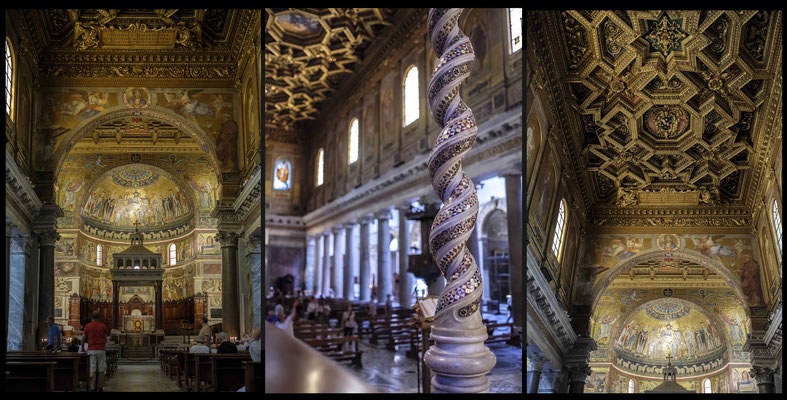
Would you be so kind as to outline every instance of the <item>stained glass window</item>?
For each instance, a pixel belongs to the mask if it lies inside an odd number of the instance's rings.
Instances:
[[[522,45],[522,31],[521,29],[522,25],[521,21],[522,17],[522,8],[509,8],[509,21],[510,27],[511,49],[512,54],[516,52],[521,49]]]
[[[317,180],[316,186],[319,186],[323,184],[324,164],[324,152],[322,148],[321,147],[318,151],[317,162],[317,177],[316,182]]]
[[[564,200],[561,200],[559,207],[559,210],[552,247],[553,252],[555,256],[559,262],[560,248],[561,242],[563,237],[564,229],[565,213]]]
[[[12,97],[12,83],[14,64],[10,44],[7,37],[5,43],[6,77],[5,81],[6,101],[6,113],[12,117],[11,111]]]
[[[286,159],[278,159],[275,164],[274,170],[273,189],[278,190],[287,190],[291,188],[292,169],[290,161]]]
[[[99,266],[103,265],[102,264],[102,245],[98,244],[96,248],[96,254],[97,252],[96,259],[96,264]]]
[[[776,235],[776,240],[779,246],[780,256],[781,258],[782,254],[782,227],[779,212],[778,206],[776,200],[773,201],[772,211],[774,227]]]
[[[353,118],[350,125],[349,138],[348,164],[352,164],[358,160],[359,137],[358,118]]]
[[[175,265],[176,263],[176,246],[174,243],[169,246],[169,253],[170,265]]]
[[[404,113],[403,126],[407,126],[418,119],[420,115],[419,104],[420,99],[418,83],[418,68],[413,65],[406,72],[404,80],[404,89],[403,93]]]
[[[704,381],[704,393],[712,393],[711,388],[711,383],[709,379],[707,377]]]

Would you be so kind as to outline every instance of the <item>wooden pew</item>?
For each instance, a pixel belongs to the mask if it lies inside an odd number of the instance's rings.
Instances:
[[[410,332],[410,347],[406,353],[407,357],[418,360],[419,358],[419,351],[422,357],[423,354],[422,349],[422,339],[423,332],[415,327]],[[430,346],[434,344],[434,340],[430,337],[428,339]]]
[[[215,392],[224,391],[236,391],[245,385],[245,370],[243,362],[251,361],[250,353],[238,353],[236,354],[210,354],[209,358],[211,367],[211,391]]]
[[[246,392],[256,392],[258,388],[262,388],[262,367],[261,362],[246,361],[242,361],[244,369],[244,378],[245,388]]]
[[[342,329],[336,328],[330,328],[325,325],[318,325],[319,328],[311,329],[300,329],[294,331],[294,337],[301,339],[334,336],[340,336],[342,333]]]
[[[111,349],[113,350],[109,349],[105,351],[106,355],[106,365],[107,363],[106,376],[108,380],[117,370],[118,350]]]
[[[388,319],[384,317],[381,317],[370,320],[371,326],[371,334],[370,343],[376,345],[378,344],[378,338],[387,336],[389,333],[391,325],[397,325],[407,323],[409,319],[400,318],[396,318]]]
[[[393,324],[388,327],[388,341],[386,345],[386,348],[391,351],[396,351],[396,345],[405,344],[410,343],[411,339],[411,331],[416,330],[416,329],[411,323],[407,322],[408,323]]]
[[[55,380],[54,375],[54,371],[57,363],[54,361],[6,361],[5,365],[4,392],[37,392],[41,391],[48,392],[53,392],[55,388],[54,384]]]
[[[338,361],[342,361],[351,360],[351,363],[361,368],[362,368],[362,353],[364,352],[359,350],[359,338],[356,336],[341,337],[337,337],[318,339],[303,339],[304,342],[322,353],[327,357],[331,358]],[[344,343],[354,343],[355,349],[347,351],[343,350]]]
[[[6,354],[6,361],[32,362],[45,362],[52,361],[56,363],[54,369],[54,389],[60,391],[70,391],[74,392],[79,390],[79,355],[72,353],[48,353],[32,352],[28,353],[20,352],[10,352]]]
[[[175,351],[176,361],[176,365],[177,385],[181,387],[185,386],[189,392],[191,390],[189,377],[193,376],[192,368],[189,367],[193,361],[193,355],[187,351],[183,350],[181,351]]]

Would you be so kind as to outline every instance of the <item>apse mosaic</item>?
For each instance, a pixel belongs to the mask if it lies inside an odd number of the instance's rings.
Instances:
[[[110,227],[132,229],[136,227],[135,223],[139,222],[140,229],[148,229],[167,225],[177,222],[184,217],[191,215],[192,209],[188,196],[173,181],[165,177],[157,177],[153,180],[153,174],[141,173],[133,179],[134,173],[141,171],[137,166],[132,165],[121,169],[110,177],[104,178],[87,197],[81,210],[82,214],[91,217],[103,225]],[[119,185],[117,181],[124,182],[123,186]]]

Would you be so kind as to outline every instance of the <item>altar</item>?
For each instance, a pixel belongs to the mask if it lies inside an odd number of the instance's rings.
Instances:
[[[132,315],[123,315],[122,332],[126,333],[130,333],[134,332],[139,333],[150,333],[155,332],[155,316],[151,315],[144,315],[131,313]]]

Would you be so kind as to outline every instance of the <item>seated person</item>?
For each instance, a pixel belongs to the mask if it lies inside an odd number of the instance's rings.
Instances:
[[[193,353],[206,354],[210,353],[210,348],[206,345],[205,344],[205,337],[199,335],[196,339],[197,344],[193,345],[189,348],[189,353]]]
[[[237,347],[234,343],[230,342],[226,333],[221,331],[217,336],[218,339],[221,344],[217,348],[216,354],[229,353],[237,353],[238,351]]]
[[[79,352],[80,346],[80,340],[78,339],[73,339],[67,350],[69,352]]]

